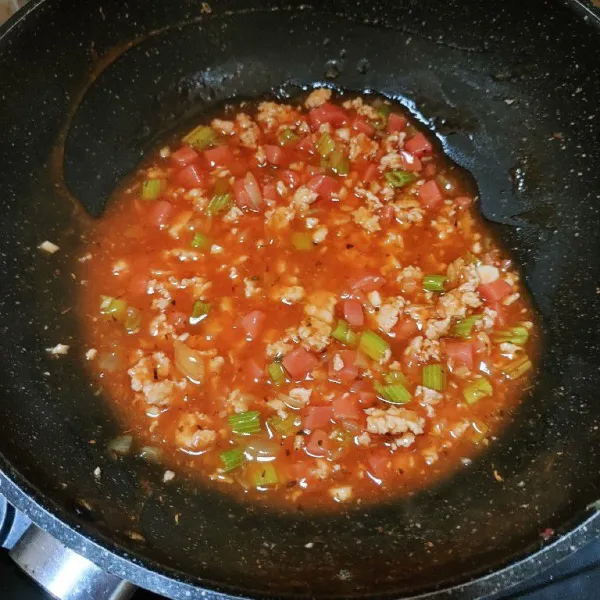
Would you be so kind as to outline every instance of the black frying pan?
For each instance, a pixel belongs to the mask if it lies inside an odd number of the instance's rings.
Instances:
[[[581,3],[540,0],[354,2],[214,0],[211,14],[204,14],[197,0],[79,2],[64,0],[39,0],[3,28],[0,40],[0,299],[2,346],[0,353],[0,491],[47,530],[107,568],[170,597],[200,597],[200,587],[241,595],[343,597],[404,597],[456,586],[452,596],[471,598],[512,583],[574,549],[600,530],[592,504],[600,494],[600,260],[600,112],[600,20]],[[83,200],[91,214],[100,214],[107,193],[169,129],[229,97],[271,94],[285,98],[302,86],[322,82],[354,90],[375,90],[403,102],[435,131],[452,158],[471,171],[480,190],[482,210],[521,265],[546,329],[538,383],[492,448],[451,478],[408,499],[324,516],[250,508],[194,482],[161,483],[162,470],[131,457],[115,461],[104,447],[119,430],[104,399],[95,395],[82,367],[83,350],[72,307],[79,283],[70,276],[90,218],[74,198]],[[67,357],[51,361],[44,349],[62,341],[72,347]],[[61,251],[50,258],[35,249],[46,238],[59,244]],[[103,473],[100,483],[91,475],[98,465]]]

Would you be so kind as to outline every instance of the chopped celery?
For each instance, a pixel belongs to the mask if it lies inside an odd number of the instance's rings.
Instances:
[[[213,192],[214,195],[221,195],[226,194],[231,192],[231,187],[227,178],[225,177],[221,177],[216,180],[214,185]]]
[[[286,378],[286,374],[285,370],[280,361],[275,360],[268,365],[267,369],[269,377],[274,384],[278,386],[285,382]]]
[[[229,416],[228,421],[234,434],[247,435],[261,432],[260,413],[257,411],[249,411],[244,413],[234,414]]]
[[[520,326],[516,326],[505,330],[493,333],[492,338],[495,343],[510,343],[521,346],[527,342],[529,335],[527,328]]]
[[[278,132],[278,140],[281,145],[285,145],[293,143],[299,139],[297,134],[289,128],[285,128]]]
[[[139,311],[135,307],[129,306],[126,311],[126,315],[124,323],[125,330],[130,334],[136,333],[140,330],[141,322],[141,316]]]
[[[393,384],[400,383],[405,386],[408,384],[407,379],[401,371],[393,370],[383,375],[384,382],[389,385]]]
[[[310,250],[314,248],[314,246],[311,234],[306,232],[293,232],[291,236],[291,242],[295,249],[302,251],[306,251]]]
[[[347,176],[350,170],[350,164],[349,160],[347,156],[341,149],[336,149],[329,154],[326,160],[326,167],[336,174],[340,176]]]
[[[296,434],[301,428],[301,418],[297,415],[291,414],[284,418],[278,416],[274,416],[268,419],[268,423],[271,428],[282,437],[290,437]]]
[[[109,315],[119,321],[122,321],[126,318],[127,304],[124,300],[106,296],[101,296],[100,313],[104,315]]]
[[[191,243],[191,246],[197,249],[204,251],[208,250],[211,246],[211,242],[209,238],[203,234],[199,232],[195,232],[194,236]]]
[[[219,456],[222,464],[222,468],[224,472],[228,472],[233,470],[241,466],[245,460],[243,452],[241,449],[236,447],[226,451],[220,453]]]
[[[337,323],[336,327],[332,333],[332,336],[346,346],[355,347],[358,341],[358,337],[356,333],[352,330],[350,328],[347,322],[341,319]]]
[[[211,308],[211,303],[206,303],[200,300],[196,300],[194,304],[192,310],[192,314],[190,318],[190,323],[193,325],[200,323],[203,320],[209,315]]]
[[[383,360],[389,352],[390,348],[389,344],[377,334],[370,330],[365,330],[360,337],[359,346],[359,350],[375,361],[382,362]]]
[[[402,188],[415,181],[417,178],[415,174],[406,171],[400,170],[396,170],[385,173],[385,177],[390,186],[394,188]]]
[[[452,329],[451,334],[455,337],[466,338],[470,337],[473,327],[477,322],[484,317],[481,315],[472,315],[461,320],[456,323]]]
[[[443,390],[445,386],[444,376],[444,372],[441,364],[424,365],[422,372],[422,385],[428,388],[439,392]]]
[[[423,289],[427,291],[434,292],[443,292],[447,277],[442,275],[429,274],[424,276],[423,281]]]
[[[232,201],[232,197],[230,193],[225,193],[223,194],[218,194],[214,195],[207,205],[206,210],[206,215],[213,217],[226,212],[230,209],[233,203]]]
[[[161,194],[163,190],[166,186],[165,180],[159,179],[150,179],[143,182],[141,195],[144,200],[156,200]]]
[[[379,116],[379,117],[372,122],[373,126],[378,130],[385,129],[387,126],[389,115],[391,111],[390,105],[383,103],[378,104],[374,106]]]
[[[274,466],[270,463],[259,463],[252,466],[252,477],[255,488],[263,488],[273,486],[279,484],[279,479]]]
[[[470,405],[474,404],[483,398],[492,395],[493,391],[491,383],[485,378],[481,377],[469,383],[463,390],[463,395],[466,402]]]
[[[511,361],[502,367],[502,371],[507,378],[512,379],[517,379],[523,375],[532,368],[532,364],[528,356],[525,354]]]
[[[194,129],[183,138],[184,142],[200,150],[203,150],[213,145],[217,138],[217,133],[210,127],[201,125]]]
[[[404,404],[410,402],[412,397],[409,391],[401,383],[397,383],[390,385],[383,385],[379,382],[375,382],[374,387],[378,395],[385,400],[394,404]]]
[[[325,158],[335,150],[335,142],[328,133],[323,133],[316,145],[316,149],[321,157]]]

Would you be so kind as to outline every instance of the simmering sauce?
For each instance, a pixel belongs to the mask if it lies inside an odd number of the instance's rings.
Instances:
[[[529,384],[536,336],[532,311],[517,272],[478,214],[476,198],[458,170],[450,164],[399,105],[371,97],[333,98],[330,90],[318,89],[293,106],[271,102],[229,107],[222,118],[203,123],[175,143],[158,151],[116,195],[90,238],[82,268],[86,281],[80,301],[89,368],[122,418],[124,434],[110,445],[115,453],[138,452],[168,468],[166,479],[196,474],[229,492],[268,498],[275,503],[311,505],[377,500],[387,495],[410,492],[469,462],[468,457],[486,444]]]

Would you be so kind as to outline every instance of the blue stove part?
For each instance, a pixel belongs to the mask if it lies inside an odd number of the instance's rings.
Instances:
[[[0,547],[10,551],[32,522],[25,516],[9,504],[4,497],[0,495]]]

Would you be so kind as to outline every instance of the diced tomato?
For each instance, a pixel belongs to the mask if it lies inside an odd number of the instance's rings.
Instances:
[[[385,448],[378,448],[370,453],[367,459],[370,473],[377,479],[384,479],[391,467],[391,455]]]
[[[364,380],[355,380],[350,387],[350,391],[356,393],[360,404],[362,408],[368,407],[377,401],[377,397],[373,387],[372,383]]]
[[[249,359],[245,361],[244,367],[245,373],[248,378],[255,383],[258,383],[264,377],[265,373],[265,368],[259,365],[255,359]]]
[[[512,291],[512,287],[503,279],[500,278],[490,283],[483,284],[478,287],[478,291],[482,298],[487,302],[498,302]]]
[[[490,309],[496,312],[495,326],[499,328],[505,327],[507,325],[508,317],[507,312],[507,308],[499,302],[489,302],[488,305]]]
[[[445,349],[447,357],[452,360],[455,364],[462,364],[471,369],[473,368],[474,360],[474,353],[473,342],[469,341],[453,340],[447,339],[445,342]]]
[[[330,123],[333,127],[338,127],[344,124],[348,118],[346,111],[340,107],[326,102],[319,107],[309,111],[309,119],[313,130],[318,130],[319,126],[324,123]]]
[[[416,172],[421,171],[422,167],[422,163],[418,157],[405,150],[400,150],[400,156],[403,169],[410,172]]]
[[[276,201],[277,199],[277,190],[275,184],[274,184],[268,183],[270,184],[264,184],[263,187],[263,197],[267,200]]]
[[[190,189],[202,186],[204,182],[204,175],[200,166],[194,162],[180,169],[172,178],[172,181],[175,186]]]
[[[361,177],[362,181],[367,183],[373,181],[378,177],[379,173],[376,164],[368,162],[370,163],[366,163],[363,173]]]
[[[357,300],[352,299],[348,299],[343,301],[343,314],[346,321],[353,327],[362,327],[364,324],[364,316],[363,309],[361,303]]]
[[[245,209],[257,212],[264,205],[261,189],[256,179],[252,173],[248,172],[244,178],[236,180],[233,187],[236,203],[241,209]]]
[[[330,423],[333,418],[333,410],[331,406],[311,406],[306,409],[306,415],[303,420],[303,428],[312,431],[325,427],[330,424]]]
[[[327,435],[328,434],[322,430],[318,429],[312,433],[306,445],[306,450],[311,456],[320,457],[326,456],[330,448],[331,443]]]
[[[361,290],[368,293],[382,287],[386,282],[385,278],[377,273],[365,273],[354,278],[350,282],[350,288],[353,290]]]
[[[242,318],[240,323],[242,328],[250,339],[256,339],[262,330],[266,319],[266,315],[263,311],[256,310],[249,313]]]
[[[290,169],[286,169],[281,175],[281,179],[286,186],[291,189],[295,189],[299,186],[301,182],[301,178],[300,174]]]
[[[176,151],[172,153],[170,157],[172,161],[177,165],[181,167],[187,166],[187,165],[197,161],[199,159],[199,155],[195,149],[190,146],[185,145]]]
[[[174,210],[174,206],[170,202],[159,200],[154,202],[149,215],[150,222],[155,226],[159,228],[165,227]]]
[[[379,216],[380,224],[382,227],[386,227],[391,224],[394,218],[394,210],[393,206],[385,205],[380,209],[378,214]]]
[[[312,153],[314,150],[314,143],[312,139],[311,135],[308,135],[298,142],[297,147],[300,150],[306,152]]]
[[[356,396],[352,394],[345,394],[334,399],[332,403],[334,419],[338,421],[345,419],[356,421],[362,420],[364,414]]]
[[[366,135],[370,137],[375,133],[375,128],[362,117],[361,116],[357,116],[352,124],[352,128],[356,131],[360,133],[364,133]]]
[[[406,127],[407,122],[406,118],[396,113],[392,113],[388,115],[387,132],[390,133],[401,131]]]
[[[334,354],[329,363],[329,379],[346,385],[358,377],[358,367],[356,364],[357,352],[352,350],[343,350]],[[337,371],[335,367],[340,360],[343,365]]]
[[[420,132],[412,137],[406,141],[404,146],[407,151],[412,153],[419,157],[432,152],[432,146],[428,139]]]
[[[240,209],[244,209],[248,207],[249,203],[249,198],[245,188],[244,180],[239,179],[234,182],[233,189],[236,203]]]
[[[457,196],[454,200],[457,205],[461,208],[465,209],[470,207],[473,201],[471,197],[465,196]]]
[[[221,166],[227,165],[233,162],[235,158],[231,149],[227,146],[221,146],[214,148],[205,150],[204,155],[209,164],[213,167],[218,165]]]
[[[337,180],[330,176],[324,175],[317,175],[310,180],[307,184],[308,188],[315,192],[321,197],[328,199],[330,198],[332,194],[338,191],[340,186]]]
[[[283,161],[283,150],[279,146],[275,145],[265,145],[264,149],[267,162],[274,165],[281,165]]]
[[[438,207],[443,201],[443,196],[437,184],[434,180],[429,180],[417,189],[420,202],[426,209],[432,210]]]
[[[393,329],[393,333],[394,333],[397,340],[407,340],[411,338],[417,334],[419,330],[417,324],[411,317],[406,317],[399,321],[398,325]]]
[[[290,352],[283,358],[282,363],[284,367],[292,377],[293,379],[300,380],[305,378],[318,364],[318,360],[315,355],[301,347],[298,347]]]

